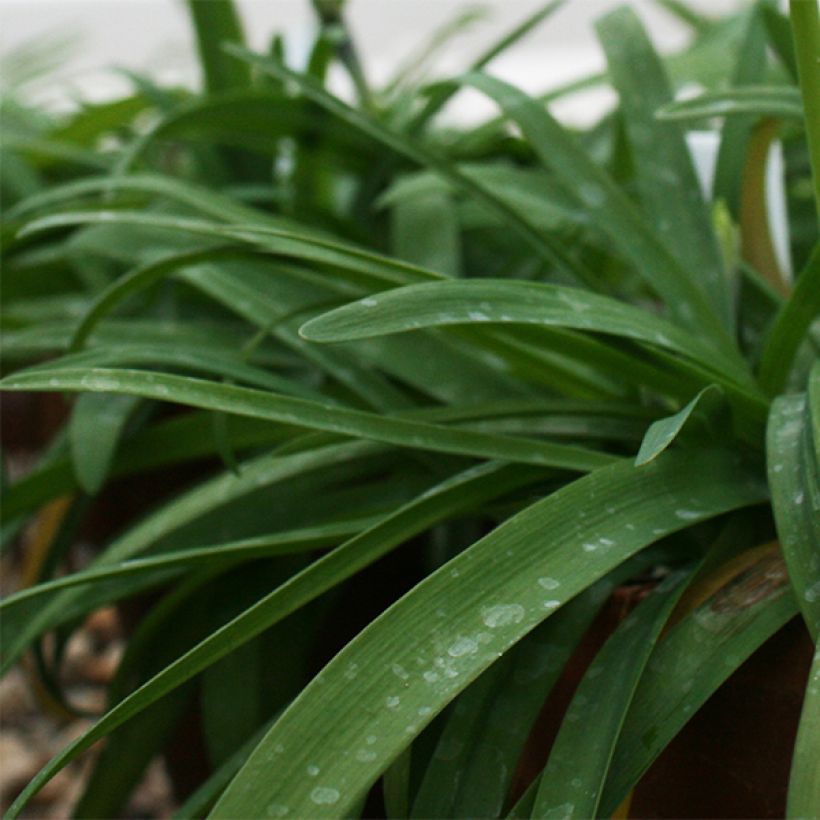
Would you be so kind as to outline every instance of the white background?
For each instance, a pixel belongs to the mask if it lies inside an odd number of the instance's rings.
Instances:
[[[197,78],[186,11],[181,0],[0,0],[0,54],[44,35],[77,38],[71,57],[51,79],[26,90],[31,101],[56,107],[72,97],[97,100],[123,93],[129,85],[111,69],[118,66],[145,72],[168,81],[195,85]],[[487,17],[454,40],[437,65],[442,71],[459,72],[486,45],[543,4],[543,0],[485,0],[479,3],[460,0],[348,0],[347,17],[370,80],[377,83],[387,80],[393,70],[418,49],[435,29],[460,9],[479,6],[487,10]],[[492,65],[492,72],[534,93],[603,67],[603,59],[591,26],[595,18],[624,0],[569,0],[568,4]],[[249,42],[253,48],[264,49],[274,31],[284,32],[293,59],[302,60],[312,38],[315,23],[308,0],[240,0],[239,6]],[[686,42],[687,29],[650,0],[628,0],[641,15],[662,52],[677,49]],[[558,106],[554,113],[580,124],[595,115],[608,97],[600,90]],[[459,95],[459,118],[473,119],[492,109],[486,101],[465,94]],[[690,0],[690,5],[715,15],[743,6],[749,0]]]

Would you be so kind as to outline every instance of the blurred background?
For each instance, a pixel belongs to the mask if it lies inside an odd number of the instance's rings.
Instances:
[[[32,101],[59,109],[76,99],[99,101],[127,91],[128,81],[117,69],[146,72],[163,81],[193,86],[197,83],[192,43],[184,7],[178,0],[0,0],[0,55],[7,56],[28,43],[48,41],[50,47],[47,56],[61,65],[56,81],[34,83],[28,92]],[[413,58],[432,32],[461,12],[472,11],[475,19],[438,58],[437,69],[457,72],[502,31],[543,5],[543,0],[380,0],[347,0],[347,16],[369,78],[377,85]],[[556,15],[492,64],[491,72],[532,92],[542,91],[603,67],[604,61],[591,26],[597,17],[625,0],[570,0]],[[285,34],[289,58],[297,66],[304,60],[312,38],[314,19],[309,0],[238,0],[248,39],[253,48],[265,48],[276,30]],[[689,32],[656,0],[627,0],[640,13],[661,52],[673,51],[685,45]],[[566,121],[583,126],[597,117],[610,98],[605,90],[597,89],[558,103],[552,112]],[[460,93],[447,114],[463,121],[474,121],[493,111],[491,104],[477,94]],[[717,16],[743,6],[747,0],[689,0],[689,6]]]

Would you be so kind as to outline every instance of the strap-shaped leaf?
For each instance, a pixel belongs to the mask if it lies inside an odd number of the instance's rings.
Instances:
[[[603,468],[565,487],[513,517],[412,590],[351,642],[300,695],[267,735],[214,809],[212,817],[233,817],[288,810],[292,816],[342,817],[414,736],[463,689],[502,654],[559,607],[629,557],[657,539],[697,521],[764,498],[760,481],[721,451],[704,451],[695,458],[668,453],[643,468],[622,463]],[[309,767],[318,777],[304,777]],[[358,674],[354,687],[348,677]]]
[[[797,278],[793,292],[787,301],[780,308],[767,337],[761,360],[759,371],[760,386],[774,395],[782,391],[788,380],[798,350],[820,316],[820,245],[816,245],[807,265]]]
[[[445,520],[457,512],[473,508],[499,495],[543,477],[543,470],[490,463],[458,474],[393,512],[376,525],[312,564],[211,635],[123,700],[82,736],[70,744],[43,769],[20,795],[9,812],[9,817],[16,817],[31,797],[62,768],[95,742],[207,667],[235,649],[389,552],[393,547],[441,520]],[[747,495],[754,490],[744,481]]]
[[[739,572],[731,581],[679,622],[654,651],[640,681],[616,747],[600,806],[601,816],[611,816],[659,754],[711,695],[759,646],[792,618],[796,611],[796,603],[789,587],[786,569],[779,556],[770,551],[753,565]]]
[[[206,91],[217,92],[236,87],[242,87],[250,84],[250,73],[247,66],[238,65],[226,57],[222,47],[224,42],[244,43],[241,25],[237,11],[232,0],[188,0],[188,8],[194,24],[200,61],[204,76]]]
[[[726,90],[712,91],[693,98],[669,103],[659,108],[657,112],[658,119],[665,121],[696,122],[705,119],[741,115],[794,119],[803,120],[803,110],[799,91],[791,86],[746,86],[739,88]]]
[[[809,402],[805,394],[779,397],[772,406],[767,437],[767,453],[768,473],[777,530],[798,604],[811,634],[815,641],[820,633],[820,476],[812,427],[812,416],[820,416],[820,407]],[[820,379],[820,367],[814,370],[815,379]]]
[[[200,408],[259,418],[305,428],[358,437],[408,447],[586,471],[613,461],[616,457],[578,447],[449,428],[405,418],[384,416],[262,391],[196,379],[142,371],[92,368],[83,370],[58,369],[21,372],[5,379],[0,386],[7,390],[82,391],[125,394],[176,402]]]
[[[666,320],[623,302],[584,290],[541,283],[485,279],[472,279],[414,285],[382,292],[325,314],[305,324],[299,331],[307,339],[326,342],[365,338],[428,327],[476,323],[506,323],[564,327],[610,334],[633,339],[679,353],[709,368],[717,368],[731,381],[741,378],[746,385],[750,379],[734,367],[734,356],[724,356],[721,350]]]
[[[229,53],[256,66],[282,80],[295,83],[305,96],[332,113],[339,119],[384,144],[399,154],[432,170],[452,182],[454,186],[474,199],[496,215],[546,262],[557,266],[570,276],[595,286],[595,278],[578,262],[571,257],[562,245],[549,235],[541,232],[496,195],[493,189],[467,177],[445,156],[431,150],[371,117],[348,106],[344,102],[329,94],[310,78],[289,70],[278,62],[235,47],[227,46]]]
[[[599,651],[578,687],[553,745],[547,765],[539,783],[531,816],[556,819],[596,817],[612,754],[628,708],[651,652],[672,611],[692,576],[691,571],[674,573],[627,617]]]
[[[644,464],[655,458],[668,447],[688,428],[695,428],[713,436],[719,428],[728,429],[726,407],[723,391],[714,384],[701,391],[683,408],[676,414],[653,422],[645,434],[635,461],[636,465]]]
[[[708,297],[726,327],[733,327],[734,321],[729,296],[728,281],[708,210],[704,200],[682,129],[676,124],[660,122],[655,117],[656,110],[672,100],[672,91],[662,63],[636,14],[630,8],[622,7],[608,14],[595,24],[605,52],[612,80],[619,95],[625,130],[633,153],[635,174],[644,210],[664,244],[686,270],[688,275]]]
[[[692,273],[681,265],[666,248],[657,234],[645,221],[640,212],[604,170],[597,166],[555,119],[536,101],[514,87],[487,75],[476,74],[465,77],[461,82],[475,87],[493,99],[521,128],[539,158],[556,176],[568,192],[574,193],[620,253],[643,279],[648,287],[662,298],[670,314],[678,323],[691,330],[705,334],[725,355],[735,358],[740,371],[745,367],[717,311]]]
[[[808,820],[816,815],[820,800],[820,645],[817,644],[806,688],[790,776],[787,804],[787,817],[792,818],[804,818]]]
[[[80,486],[89,494],[95,494],[105,483],[116,449],[127,424],[139,402],[139,398],[126,396],[96,396],[89,394],[80,397],[74,406],[68,428],[73,466]]]
[[[93,570],[115,565],[143,552],[160,539],[188,524],[206,513],[263,487],[318,469],[328,469],[335,464],[346,463],[376,451],[372,443],[358,441],[316,448],[278,457],[266,454],[244,463],[241,475],[221,474],[182,494],[147,517],[114,541],[92,565]],[[26,604],[21,616],[8,614],[0,623],[3,637],[3,672],[9,667],[38,635],[55,625],[92,610],[96,606],[117,598],[117,592],[133,586],[128,578],[115,579],[95,584],[91,589],[67,590],[32,613]]]

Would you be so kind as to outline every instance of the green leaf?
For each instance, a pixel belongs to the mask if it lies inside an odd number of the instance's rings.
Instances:
[[[76,370],[64,369],[26,371],[6,378],[0,384],[5,390],[82,391],[124,394],[175,402],[195,407],[268,420],[300,427],[385,442],[399,446],[487,458],[497,458],[523,463],[585,471],[613,461],[615,457],[578,447],[456,429],[403,418],[384,416],[262,391],[203,380],[149,372],[98,368]]]
[[[574,278],[594,285],[596,279],[570,257],[562,245],[538,230],[500,199],[493,190],[463,175],[449,159],[407,138],[403,134],[348,106],[339,99],[328,94],[310,78],[291,71],[274,61],[241,49],[229,48],[229,53],[254,65],[282,80],[295,82],[304,95],[336,116],[339,120],[352,126],[414,162],[431,169],[495,214],[544,261],[559,268]]]
[[[231,473],[219,475],[180,495],[150,515],[112,542],[91,568],[99,569],[124,561],[146,550],[160,539],[205,515],[260,488],[321,468],[328,469],[335,464],[356,463],[356,459],[373,453],[378,449],[368,442],[354,442],[345,444],[321,447],[278,457],[265,454],[243,464],[239,477]],[[117,597],[135,585],[126,578],[120,582],[98,583],[90,588],[66,591],[28,617],[22,619],[7,617],[2,620],[4,660],[3,669],[7,669],[37,636],[49,628]]]
[[[637,466],[647,463],[655,458],[674,442],[684,432],[694,428],[697,433],[707,433],[714,437],[718,428],[728,429],[726,422],[726,409],[723,391],[715,385],[711,385],[698,393],[684,408],[674,415],[653,422],[645,434],[635,461]],[[701,441],[709,436],[701,436]]]
[[[472,279],[415,285],[383,292],[337,309],[308,322],[300,329],[301,335],[310,340],[328,342],[363,338],[429,327],[476,323],[509,323],[564,327],[610,334],[636,340],[673,351],[696,361],[708,369],[714,368],[731,382],[740,376],[746,384],[749,379],[736,369],[733,356],[724,356],[721,350],[663,319],[631,305],[579,289],[530,282],[482,279]]]
[[[656,121],[655,111],[672,100],[672,92],[662,64],[636,14],[626,7],[611,12],[597,22],[596,27],[606,54],[612,80],[619,95],[624,124],[635,160],[633,164],[643,207],[663,243],[686,270],[690,278],[708,297],[725,326],[731,328],[734,323],[727,278],[713,230],[709,211],[704,200],[682,129],[678,126]]]
[[[238,14],[232,0],[188,0],[187,5],[195,30],[200,61],[204,77],[205,90],[212,93],[250,85],[250,73],[247,66],[227,58],[221,46],[227,42],[243,45],[244,39]]]
[[[820,479],[812,428],[812,417],[820,416],[820,406],[810,404],[805,394],[777,398],[772,406],[767,437],[767,456],[768,474],[777,529],[797,601],[812,637],[816,641],[820,632]],[[814,379],[820,378],[820,369],[815,368]]]
[[[810,818],[814,816],[820,803],[820,646],[816,646],[805,694],[790,775],[787,808],[787,816],[791,818]]]
[[[347,536],[353,535],[376,523],[373,517],[347,520],[281,532],[239,541],[189,549],[181,549],[155,556],[99,565],[32,586],[5,597],[0,603],[0,610],[6,618],[21,618],[14,610],[36,600],[43,599],[50,600],[59,591],[103,580],[127,577],[138,579],[127,588],[129,592],[162,582],[182,571],[205,565],[215,566],[220,560],[227,565],[246,560],[313,551],[319,548],[331,546]]]
[[[647,597],[621,624],[598,652],[577,688],[553,745],[547,765],[540,779],[531,816],[545,818],[598,817],[598,807],[615,745],[637,685],[653,648],[673,609],[692,577],[692,572],[675,572]]]
[[[543,470],[487,464],[454,476],[400,508],[373,527],[312,564],[211,635],[115,706],[88,731],[70,744],[45,767],[21,793],[9,812],[9,818],[16,817],[28,801],[52,777],[86,748],[219,659],[378,559],[398,544],[459,511],[472,509],[498,495],[534,481],[543,476]]]
[[[724,200],[735,219],[739,216],[743,173],[751,131],[755,121],[754,116],[734,116],[726,119],[721,130],[721,140],[715,170],[712,199],[716,201]],[[738,20],[743,24],[743,34],[741,44],[737,51],[736,63],[731,80],[733,88],[765,82],[766,60],[766,39],[760,11],[763,3],[757,2],[749,7]]]
[[[459,227],[452,199],[445,193],[434,193],[402,199],[393,206],[391,223],[392,249],[397,257],[447,276],[459,276],[460,259]]]
[[[696,97],[666,104],[658,109],[657,116],[660,120],[667,121],[694,122],[715,117],[725,117],[739,115],[753,115],[757,117],[769,117],[802,120],[804,115],[799,91],[791,86],[762,86],[751,85],[733,89],[709,92]]]
[[[725,354],[737,358],[735,347],[714,306],[690,271],[682,266],[663,244],[656,232],[647,225],[640,212],[604,170],[598,167],[556,120],[537,102],[512,86],[492,77],[476,74],[462,79],[463,84],[473,86],[493,99],[521,128],[540,160],[586,208],[589,215],[652,291],[662,298],[671,316],[680,324],[706,336]]]
[[[73,466],[80,486],[89,494],[96,494],[105,483],[115,452],[126,426],[139,403],[139,398],[127,396],[105,396],[89,394],[79,397],[74,406],[68,428]]]
[[[552,0],[542,6],[495,42],[471,63],[470,70],[477,71],[482,69],[517,42],[526,36],[541,23],[548,19],[564,5],[567,0]],[[431,94],[426,104],[410,124],[409,130],[413,132],[422,127],[440,111],[452,97],[456,89],[439,88],[436,92]]]
[[[514,516],[417,586],[343,649],[280,718],[234,780],[213,811],[211,817],[254,816],[287,808],[293,816],[341,817],[432,718],[487,667],[549,615],[611,569],[658,538],[725,511],[762,500],[765,492],[756,479],[719,451],[704,451],[695,458],[668,453],[643,468],[621,463],[601,469],[565,487]],[[308,765],[319,770],[318,778],[304,777]],[[363,670],[351,687],[349,676]],[[276,778],[268,776],[275,764]]]
[[[155,228],[217,240],[235,241],[283,255],[318,263],[333,265],[350,274],[350,282],[384,286],[441,278],[437,274],[347,243],[326,239],[308,232],[298,233],[288,230],[268,227],[262,224],[222,225],[210,221],[124,211],[82,211],[50,215],[27,224],[19,233],[20,238],[56,228],[87,224],[114,224]]]
[[[779,556],[771,551],[753,566],[736,574],[731,581],[679,622],[653,652],[633,699],[616,747],[600,806],[600,816],[611,816],[655,759],[713,693],[756,649],[794,616],[796,605],[789,588],[786,570]]]
[[[816,245],[807,265],[796,280],[794,291],[778,312],[767,336],[759,368],[759,381],[763,388],[773,396],[782,391],[786,385],[798,351],[820,315],[820,245]]]

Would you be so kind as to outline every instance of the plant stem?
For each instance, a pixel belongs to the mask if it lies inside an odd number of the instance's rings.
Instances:
[[[806,131],[809,148],[817,216],[820,223],[820,11],[817,0],[791,0],[790,7],[791,24],[797,61],[799,82],[805,111]]]

